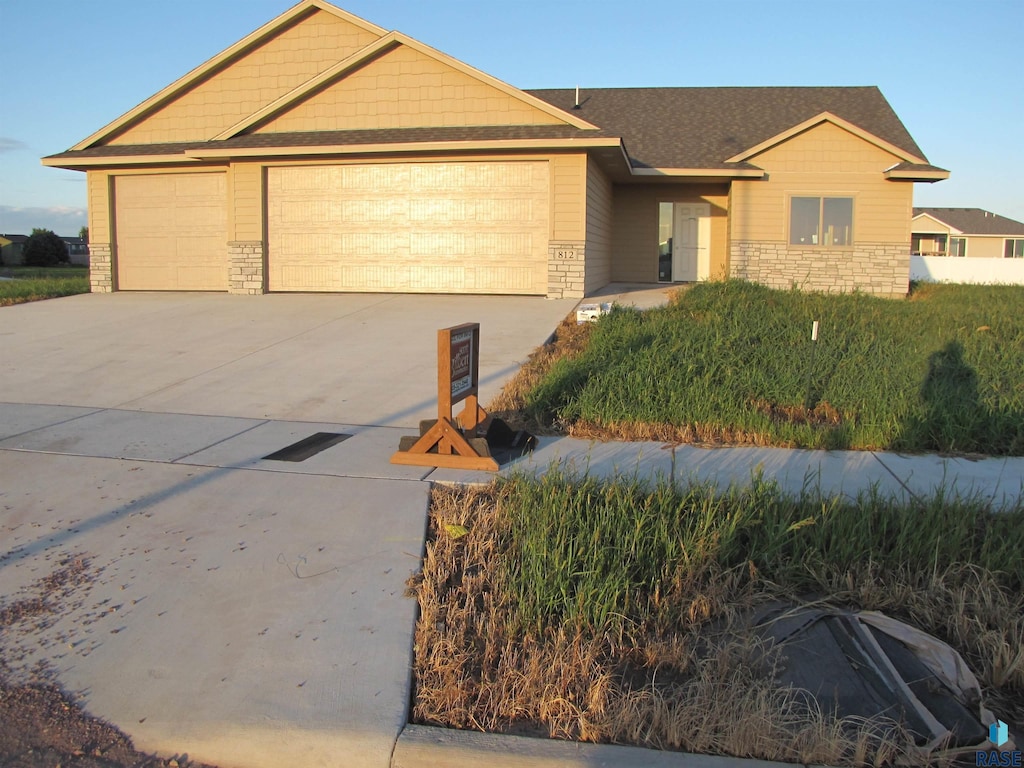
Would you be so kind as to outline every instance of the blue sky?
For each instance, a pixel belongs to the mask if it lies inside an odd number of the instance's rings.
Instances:
[[[878,85],[932,163],[952,170],[952,179],[932,185],[915,185],[915,204],[982,207],[1024,221],[1024,193],[1018,175],[1024,167],[1024,66],[1020,54],[1020,35],[1024,25],[1024,3],[1019,0],[636,0],[337,0],[340,7],[388,29],[397,29],[515,86],[522,88],[747,85]],[[0,0],[0,181],[0,232],[26,233],[35,225],[73,236],[85,222],[85,186],[83,173],[41,167],[39,157],[63,151],[291,6],[289,0],[90,0]]]

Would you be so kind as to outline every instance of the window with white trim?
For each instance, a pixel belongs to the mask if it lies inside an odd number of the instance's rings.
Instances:
[[[1024,238],[1005,239],[1004,256],[1006,258],[1024,258]]]
[[[790,244],[814,247],[847,247],[853,245],[853,197],[822,197],[792,196],[790,200]]]
[[[966,257],[967,253],[967,239],[963,237],[950,237],[948,255],[952,257]]]

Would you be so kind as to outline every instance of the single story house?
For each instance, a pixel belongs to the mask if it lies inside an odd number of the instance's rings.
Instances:
[[[931,164],[876,87],[667,88],[520,90],[397,31],[386,30],[321,0],[303,1],[63,153],[43,158],[44,165],[87,172],[92,290],[208,290],[247,294],[283,291],[443,292],[581,297],[610,282],[694,281],[730,275],[784,287],[900,294],[907,292],[913,183],[947,179],[948,172]]]
[[[25,243],[28,239],[28,236],[19,234],[2,234],[0,237],[0,265],[8,265],[6,266],[19,265],[22,263],[22,253]]]
[[[919,207],[913,209],[911,250],[913,255],[983,258],[1024,258],[1024,223],[978,208]]]

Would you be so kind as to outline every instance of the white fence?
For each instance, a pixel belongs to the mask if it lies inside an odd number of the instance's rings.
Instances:
[[[910,259],[910,279],[931,282],[942,282],[980,284],[1011,284],[1024,285],[1024,259],[986,258],[967,258],[912,255]]]

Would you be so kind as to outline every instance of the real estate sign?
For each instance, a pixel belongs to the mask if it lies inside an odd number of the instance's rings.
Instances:
[[[470,393],[474,386],[478,359],[475,355],[474,334],[473,329],[464,329],[450,335],[450,390],[452,402],[457,402]]]
[[[438,331],[438,389],[439,413],[449,413],[452,405],[478,392],[479,350],[479,323],[467,323]]]

